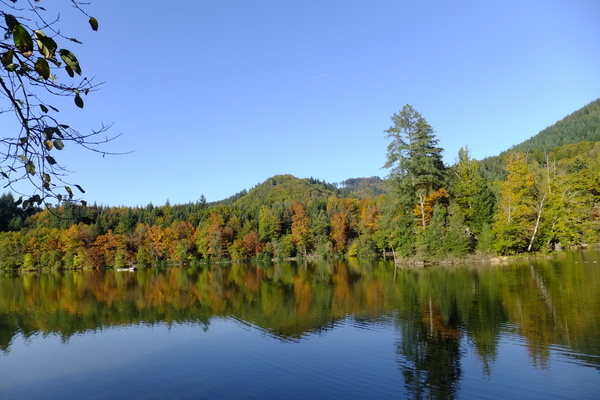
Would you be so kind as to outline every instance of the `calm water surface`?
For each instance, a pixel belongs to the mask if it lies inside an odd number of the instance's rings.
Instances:
[[[239,399],[403,399],[420,398],[443,399],[599,399],[600,391],[600,254],[595,250],[568,254],[560,259],[501,266],[457,267],[395,270],[390,263],[334,263],[263,266],[234,265],[208,268],[143,269],[135,272],[87,271],[0,275],[0,399]]]

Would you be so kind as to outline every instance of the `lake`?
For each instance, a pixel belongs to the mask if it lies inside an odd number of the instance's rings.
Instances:
[[[142,269],[135,271],[66,271],[0,275],[0,399],[282,399],[600,399],[600,252],[595,249],[565,254],[557,258],[499,265],[394,268],[393,263],[356,261],[263,265],[223,265]]]

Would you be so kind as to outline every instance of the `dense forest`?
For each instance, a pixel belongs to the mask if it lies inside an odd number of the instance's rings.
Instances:
[[[290,175],[277,175],[249,190],[244,190],[220,202],[208,203],[202,198],[191,204],[136,207],[79,206],[67,202],[41,209],[19,207],[11,193],[0,196],[0,269],[115,267],[170,262],[220,261],[224,260],[357,257],[371,258],[389,256],[398,261],[436,262],[444,259],[465,257],[470,254],[505,255],[533,252],[550,252],[566,246],[575,246],[598,242],[600,238],[600,99],[589,104],[526,141],[495,157],[479,161],[472,158],[467,147],[460,149],[457,163],[448,167],[442,161],[442,154],[434,130],[418,112],[408,105],[392,117],[392,125],[385,133],[389,141],[386,166],[391,174],[384,180],[377,177],[349,179],[336,185],[312,178],[300,179]]]

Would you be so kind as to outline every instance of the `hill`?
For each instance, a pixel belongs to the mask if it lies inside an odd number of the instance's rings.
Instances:
[[[384,180],[376,176],[366,178],[354,178],[348,179],[340,183],[339,191],[342,196],[347,197],[365,198],[370,197],[375,197],[379,195],[387,193],[387,188]]]
[[[515,152],[529,153],[530,157],[543,163],[547,154],[552,153],[555,157],[561,154],[560,148],[578,143],[587,142],[600,142],[600,98],[588,104],[523,142],[514,146],[507,150],[502,152],[497,156],[486,158],[482,160],[482,167],[485,175],[488,180],[504,179],[503,160],[507,154]]]
[[[237,207],[248,209],[259,207],[263,205],[271,206],[280,203],[291,203],[294,199],[306,204],[312,201],[325,201],[331,196],[338,196],[338,190],[335,186],[313,178],[306,178],[302,179],[289,175],[276,175],[259,184],[243,195],[235,199],[231,204]]]
[[[546,153],[556,148],[564,145],[586,141],[593,142],[600,141],[600,99],[597,99],[559,121],[553,125],[541,131],[536,135],[525,141],[512,147],[502,154],[512,152],[522,152],[524,153],[538,151],[542,153]]]
[[[226,199],[212,204],[225,204],[243,208],[254,207],[258,204],[270,206],[277,203],[290,203],[294,199],[306,204],[313,201],[326,201],[330,196],[343,197],[352,197],[361,199],[369,197],[374,197],[387,193],[386,182],[381,177],[358,178],[349,178],[338,185],[312,178],[299,178],[286,174],[274,176],[259,184],[250,190],[243,190]]]

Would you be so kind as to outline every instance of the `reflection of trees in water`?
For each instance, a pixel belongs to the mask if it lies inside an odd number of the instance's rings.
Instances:
[[[431,300],[420,309],[406,316],[399,321],[401,336],[396,349],[399,366],[402,373],[407,390],[411,398],[418,399],[454,399],[458,390],[462,371],[460,363],[461,355],[460,343],[461,335],[459,314],[454,301],[449,321],[445,321]]]
[[[600,304],[600,270],[591,268],[592,264],[551,262],[505,267],[397,269],[388,263],[332,262],[254,266],[239,264],[198,268],[141,269],[134,273],[109,271],[80,271],[0,276],[0,349],[7,350],[16,334],[56,333],[67,339],[75,333],[131,324],[194,323],[207,327],[212,317],[231,317],[248,323],[281,340],[300,340],[311,333],[328,330],[349,316],[357,320],[375,320],[382,315],[396,315],[403,340],[398,346],[399,359],[408,382],[419,390],[435,383],[452,394],[453,382],[460,379],[460,343],[472,346],[482,363],[484,373],[491,374],[500,338],[510,325],[526,341],[533,364],[539,367],[546,365],[551,345],[558,344],[573,348],[580,354],[599,355],[600,349],[597,330]],[[592,355],[587,361],[593,365],[599,364]]]
[[[472,274],[472,288],[475,294],[471,299],[471,306],[461,315],[469,341],[477,354],[482,363],[483,369],[483,373],[488,376],[491,374],[492,366],[496,359],[498,344],[503,325],[509,318],[502,304],[498,290],[499,286],[497,280],[488,274]]]

